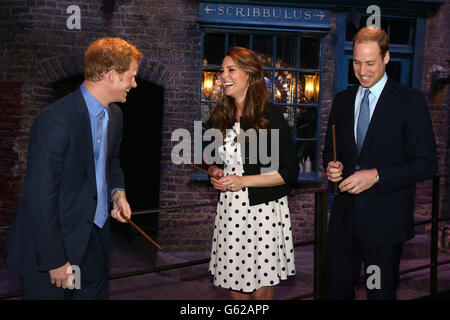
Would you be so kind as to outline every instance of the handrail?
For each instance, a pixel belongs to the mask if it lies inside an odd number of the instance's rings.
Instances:
[[[183,209],[195,207],[211,206],[215,206],[217,205],[217,201],[213,202],[212,202],[196,204],[177,206],[171,207],[162,207],[150,209],[132,211],[132,215],[137,215],[151,213],[169,212],[178,210]],[[327,190],[324,188],[320,189],[314,188],[316,189],[310,189],[300,190],[299,193],[301,194],[305,194],[312,193],[323,190]],[[8,225],[5,226],[0,226],[0,230],[7,229],[11,227]]]

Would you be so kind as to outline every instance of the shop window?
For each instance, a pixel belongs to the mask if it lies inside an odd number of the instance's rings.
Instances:
[[[201,100],[200,110],[202,123],[206,122],[210,115],[210,110],[216,101],[217,97],[213,96],[213,86],[218,77],[218,73],[226,49],[233,46],[243,46],[255,51],[262,63],[265,78],[271,101],[279,107],[292,131],[292,138],[297,147],[300,170],[299,180],[306,181],[321,181],[318,177],[318,173],[320,126],[320,113],[321,101],[320,97],[321,53],[322,42],[320,37],[316,37],[300,33],[282,33],[276,34],[268,32],[221,32],[204,30],[202,39],[203,45]]]

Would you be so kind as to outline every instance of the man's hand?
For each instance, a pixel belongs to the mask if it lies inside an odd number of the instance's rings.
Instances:
[[[112,199],[113,203],[113,209],[111,213],[111,216],[122,223],[127,222],[127,220],[131,218],[131,209],[129,204],[126,198],[125,192],[123,191],[119,191],[115,192]]]
[[[70,269],[68,274],[68,268],[72,268],[69,262],[66,263],[66,264],[56,269],[49,270],[50,280],[50,281],[52,285],[56,285],[56,287],[62,287],[63,289],[67,289],[67,280],[72,274],[71,269]]]
[[[372,169],[368,170],[363,170],[357,171],[353,174],[345,179],[339,186],[341,192],[347,192],[351,194],[358,194],[363,192],[371,188],[374,184],[378,182],[378,180],[376,177],[378,173],[377,169]]]
[[[328,179],[329,180],[332,182],[337,182],[342,180],[342,175],[344,167],[342,163],[338,161],[330,161],[327,166],[326,171]]]

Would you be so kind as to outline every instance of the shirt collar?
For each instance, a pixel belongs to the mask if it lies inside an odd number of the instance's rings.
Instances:
[[[109,111],[108,106],[104,107],[86,88],[83,83],[81,86],[81,91],[86,103],[88,110],[89,114],[93,117],[97,117],[105,108],[107,113]]]
[[[387,75],[385,72],[383,76],[375,85],[371,86],[373,87],[368,88],[372,94],[379,98],[384,87],[388,79]],[[366,88],[359,86],[359,92],[362,96]]]

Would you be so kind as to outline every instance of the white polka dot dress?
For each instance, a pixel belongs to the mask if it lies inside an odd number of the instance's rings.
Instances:
[[[220,194],[215,222],[209,270],[214,276],[214,285],[224,288],[244,292],[252,292],[263,286],[272,286],[287,278],[287,275],[295,275],[295,269],[293,243],[289,209],[286,195],[277,200],[253,206],[249,206],[248,192],[246,187],[236,192],[227,191]],[[228,130],[225,145],[218,150],[224,162],[224,175],[236,174],[242,177],[243,169],[240,146],[235,139],[241,127],[237,121],[232,130]]]

